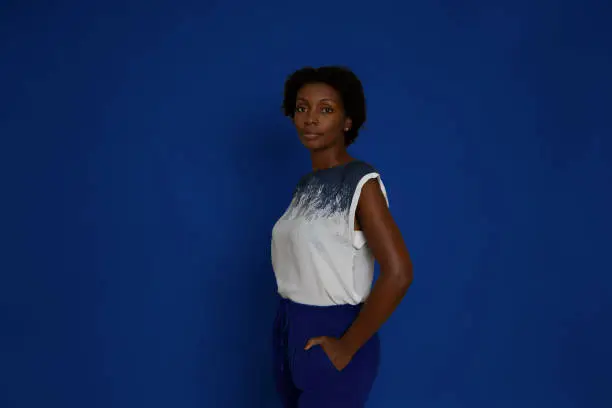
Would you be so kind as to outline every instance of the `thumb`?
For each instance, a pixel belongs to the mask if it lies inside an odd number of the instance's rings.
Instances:
[[[304,349],[304,350],[308,350],[314,346],[318,345],[322,345],[326,340],[326,337],[322,336],[324,337],[318,337],[312,338],[309,340],[308,341]]]

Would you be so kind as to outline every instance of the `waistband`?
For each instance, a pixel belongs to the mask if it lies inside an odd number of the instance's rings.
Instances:
[[[342,304],[325,306],[304,304],[305,303],[299,303],[287,298],[279,297],[279,303],[280,307],[293,310],[300,311],[304,311],[310,313],[322,313],[320,314],[335,313],[352,312],[359,311],[363,307],[363,303],[355,305],[351,304]]]

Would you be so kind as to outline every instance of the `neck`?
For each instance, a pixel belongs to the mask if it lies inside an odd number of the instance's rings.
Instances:
[[[344,164],[353,160],[353,159],[343,146],[341,149],[335,148],[327,149],[319,151],[311,151],[311,159],[313,170],[321,170],[340,165]]]

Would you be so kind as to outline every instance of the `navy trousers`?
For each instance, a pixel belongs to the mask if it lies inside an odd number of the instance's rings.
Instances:
[[[358,315],[361,306],[345,305],[324,307],[299,304],[285,299],[281,299],[274,325],[273,337],[274,357],[273,365],[277,389],[285,408],[364,408],[378,372],[380,357],[380,343],[378,335],[374,335],[355,355],[347,367],[340,371],[335,368],[321,347],[316,346],[305,352],[304,348],[309,338],[321,336],[341,337]]]

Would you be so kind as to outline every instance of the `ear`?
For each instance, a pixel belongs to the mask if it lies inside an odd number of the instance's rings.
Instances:
[[[352,122],[351,118],[347,118],[345,119],[344,128],[346,132],[348,128],[350,130],[352,127]]]

